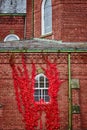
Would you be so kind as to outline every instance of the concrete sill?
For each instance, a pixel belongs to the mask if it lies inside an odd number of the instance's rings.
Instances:
[[[54,33],[51,32],[40,36],[40,38],[42,38],[50,36]]]

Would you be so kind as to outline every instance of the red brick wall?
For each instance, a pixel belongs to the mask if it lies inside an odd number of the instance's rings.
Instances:
[[[1,110],[3,110],[2,114],[0,114],[0,129],[7,130],[13,130],[15,129],[19,130],[23,130],[25,129],[24,124],[22,121],[22,117],[17,108],[17,103],[15,99],[15,93],[13,83],[12,75],[12,71],[10,67],[9,62],[10,53],[0,53],[0,104],[2,104],[4,105],[2,109],[0,109]],[[80,107],[80,113],[78,114],[73,114],[72,117],[72,121],[73,127],[72,125],[73,130],[87,130],[87,97],[87,93],[86,89],[87,81],[87,61],[86,59],[87,55],[86,53],[82,53],[76,54],[78,53],[75,53],[71,54],[71,78],[74,79],[78,79],[80,84],[80,88],[78,89],[72,89],[72,104],[78,104]],[[60,129],[58,130],[67,130],[68,128],[68,110],[69,112],[68,105],[68,63],[68,54],[66,53],[60,53],[56,54],[48,54],[48,57],[51,62],[57,61],[56,62],[58,65],[58,69],[60,73],[60,79],[64,81],[60,87],[58,95],[58,102],[60,121]],[[26,59],[28,69],[30,72],[30,66],[29,68],[31,61],[28,59],[33,58],[37,66],[38,67],[40,63],[44,64],[44,63],[40,54],[37,53],[33,54],[27,53],[26,56],[27,56]],[[15,62],[21,65],[21,58],[20,54],[17,53],[16,55]]]
[[[87,41],[87,35],[86,37],[87,31],[87,16],[86,18],[87,14],[87,1],[85,0],[81,1],[81,0],[76,1],[78,0],[71,1],[73,0],[69,1],[67,0],[63,2],[62,1],[63,7],[62,22],[63,22],[62,25],[62,40],[65,41]]]
[[[34,1],[34,37],[41,37],[51,39],[66,41],[66,42],[71,41],[86,41],[87,39],[87,35],[86,37],[87,31],[87,16],[86,18],[87,12],[87,4],[86,0],[83,1],[79,0],[78,1],[76,0],[72,1],[74,0],[68,1],[70,0],[57,0],[59,1],[52,0],[52,22],[52,34],[50,34],[46,36],[42,36],[41,33],[41,10],[42,0],[38,0],[38,2],[36,1]],[[0,16],[0,40],[3,40],[5,36],[13,32],[16,34],[22,39],[24,38],[24,26],[25,22],[24,21],[24,17],[10,16]],[[27,9],[25,33],[25,38],[27,38],[28,39],[33,37],[33,27],[32,6],[32,0],[27,0]]]
[[[73,120],[74,118],[73,122],[74,126],[73,124],[73,130],[79,130],[79,129],[83,130],[87,130],[87,98],[86,94],[87,96],[87,91],[86,87],[87,83],[87,59],[86,61],[87,54],[85,53],[79,53],[81,54],[73,53],[75,54],[71,55],[71,72],[72,76],[71,74],[72,79],[79,79],[79,83],[80,89],[73,89],[72,91],[73,101],[72,99],[73,103],[71,104],[79,104],[80,106],[80,115],[78,114],[73,114]]]
[[[41,33],[41,14],[42,0],[38,0],[38,4],[36,0],[34,3],[34,36],[37,37],[47,38],[50,39],[61,40],[61,20],[62,6],[60,3],[60,1],[57,1],[53,0],[52,3],[52,15],[53,13],[52,18],[52,24],[53,28],[52,26],[53,30],[52,28],[52,34],[47,34],[49,35],[43,36]]]
[[[15,96],[13,83],[11,69],[8,63],[10,62],[8,62],[9,60],[9,55],[7,54],[1,54],[0,52],[0,104],[4,105],[3,106],[3,108],[0,108],[0,110],[2,110],[3,111],[1,116],[0,117],[0,130],[24,130],[25,128],[24,129],[24,124],[23,124],[21,115],[18,110],[17,107],[17,103],[15,99]]]
[[[22,117],[20,113],[18,112],[16,99],[15,98],[15,92],[13,84],[12,74],[11,72],[11,68],[9,64],[9,56],[11,55],[4,53],[0,53],[0,94],[0,103],[2,103],[4,105],[2,109],[3,111],[2,116],[0,118],[0,130],[2,129],[5,130],[15,130],[15,129],[19,130],[23,130],[25,129],[24,124],[22,121]],[[56,60],[57,64],[58,64],[58,68],[60,72],[60,78],[65,81],[61,86],[58,95],[59,112],[60,120],[60,130],[67,130],[68,128],[68,89],[67,72],[67,54],[62,54],[56,55],[58,54],[53,54],[48,56],[50,60],[54,61],[55,57],[56,59],[58,55],[59,57],[60,58]],[[36,63],[37,67],[38,67],[40,63],[41,66],[41,62],[43,65],[44,63],[42,59],[41,55],[37,54],[31,54],[27,53],[26,56],[27,56],[26,59],[28,70],[30,71],[31,68],[29,67],[31,62],[31,61],[28,59],[33,58],[35,63]],[[15,62],[19,64],[19,66],[21,62],[21,58],[20,54],[16,54]],[[61,63],[63,57],[64,57],[64,61]]]
[[[19,35],[17,36],[21,39],[24,39],[24,25],[25,21],[24,23],[24,17],[22,16],[0,16],[0,41],[3,41],[6,36],[10,34],[14,34]]]
[[[27,8],[26,21],[26,37],[27,39],[32,38],[33,34],[33,22],[32,9],[32,0],[27,0]]]
[[[34,36],[36,37],[40,37],[41,35],[41,8],[42,0],[38,0],[38,2],[36,1],[34,1]]]
[[[87,41],[87,35],[86,37],[87,31],[87,16],[86,18],[87,12],[87,4],[86,0],[80,1],[82,0],[73,0],[75,1],[71,0],[72,1],[66,0],[58,1],[52,0],[52,15],[53,13],[52,18],[53,22],[52,25],[53,29],[52,27],[52,34],[48,36],[44,36],[44,38],[46,38],[65,41],[67,42],[70,41]],[[38,0],[38,4],[36,0],[34,3],[34,10],[35,14],[34,21],[34,33],[35,37],[41,37],[41,7],[42,1],[40,0]]]

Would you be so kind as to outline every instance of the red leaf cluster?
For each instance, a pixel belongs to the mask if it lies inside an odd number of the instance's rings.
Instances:
[[[46,61],[45,59],[47,67],[45,68],[42,66],[41,66],[45,73],[45,74],[49,81],[49,86],[48,93],[50,97],[51,98],[49,103],[44,102],[46,101],[40,100],[39,104],[38,102],[37,104],[34,99],[34,87],[36,71],[36,67],[34,63],[32,61],[32,77],[30,76],[25,63],[24,56],[22,56],[22,68],[23,66],[22,70],[21,67],[12,64],[12,72],[14,81],[14,85],[16,97],[18,108],[22,115],[25,123],[26,129],[27,130],[36,130],[38,126],[38,120],[40,120],[40,130],[44,129],[43,128],[43,125],[41,119],[41,117],[43,110],[46,114],[46,129],[49,130],[58,130],[59,126],[59,119],[58,114],[59,116],[58,106],[57,95],[61,81],[59,79],[59,73],[57,69],[56,64],[54,64],[50,63],[47,59]]]

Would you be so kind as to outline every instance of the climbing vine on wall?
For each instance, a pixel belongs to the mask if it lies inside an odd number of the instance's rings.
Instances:
[[[36,65],[35,65],[32,60],[32,71],[29,75],[25,61],[24,55],[22,53],[22,67],[19,66],[14,63],[14,58],[15,57],[11,56],[10,63],[12,70],[13,79],[14,81],[14,85],[16,97],[18,108],[18,109],[22,115],[24,120],[23,121],[25,122],[26,130],[36,130],[38,126],[38,121],[40,121],[40,130],[43,130],[43,125],[41,116],[44,110],[46,117],[45,115],[46,120],[45,125],[47,130],[58,130],[59,126],[59,116],[57,96],[61,82],[59,79],[59,73],[57,67],[57,65],[55,64],[50,63],[46,58],[45,60],[46,66],[45,68],[42,64],[40,67],[44,70],[46,76],[49,81],[49,86],[48,93],[51,98],[50,102],[48,103],[46,103],[42,98],[39,103],[36,103],[34,97],[34,88],[36,72]]]

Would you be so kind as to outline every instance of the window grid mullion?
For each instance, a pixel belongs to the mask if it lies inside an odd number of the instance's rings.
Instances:
[[[45,94],[46,82],[46,78],[44,76],[44,91],[43,89],[44,100],[45,102]]]
[[[40,78],[38,76],[38,84],[39,94],[38,97],[40,101]]]
[[[43,90],[41,88],[41,99],[43,99]]]
[[[34,96],[38,98],[38,102],[40,101],[40,99],[43,99],[45,102],[49,102],[48,98],[47,97],[49,97],[49,96],[46,91],[48,91],[48,86],[47,83],[48,83],[48,81],[46,77],[41,75],[37,76],[37,85],[36,88],[34,88],[36,92],[37,89],[38,93],[36,95],[34,94]],[[41,84],[43,84],[42,86]],[[40,86],[41,85],[41,86]]]
[[[48,91],[48,88],[34,88],[37,90],[42,90],[47,89]]]

